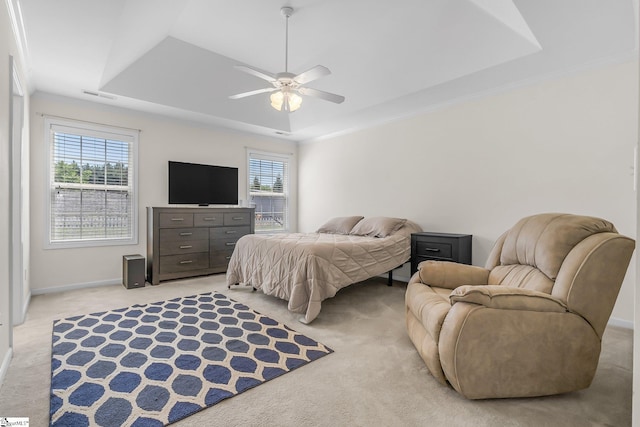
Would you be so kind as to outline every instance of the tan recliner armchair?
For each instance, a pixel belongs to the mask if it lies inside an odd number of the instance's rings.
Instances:
[[[634,249],[635,241],[619,234],[610,222],[597,218],[564,214],[542,214],[524,218],[500,237],[491,252],[485,268],[446,262],[424,261],[408,284],[406,295],[406,325],[409,336],[431,373],[442,383],[448,383],[463,396],[472,399],[538,396],[562,393],[589,387],[596,371],[601,349],[601,339],[617,297]]]

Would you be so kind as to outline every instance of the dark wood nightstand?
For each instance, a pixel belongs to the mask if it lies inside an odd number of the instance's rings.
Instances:
[[[417,271],[417,267],[420,262],[427,260],[449,261],[467,264],[471,264],[472,258],[472,235],[464,234],[423,232],[411,234],[411,276]]]

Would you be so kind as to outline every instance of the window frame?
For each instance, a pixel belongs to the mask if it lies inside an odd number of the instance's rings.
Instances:
[[[285,164],[285,176],[282,177],[283,185],[283,194],[285,202],[284,206],[285,212],[285,227],[281,230],[258,230],[257,225],[257,220],[255,220],[255,234],[267,234],[290,233],[291,215],[290,202],[291,196],[290,187],[292,155],[288,154],[251,149],[247,149],[247,177],[246,190],[248,206],[255,207],[251,201],[251,160],[254,159],[281,162]],[[256,213],[258,212],[254,212],[254,220]]]
[[[139,241],[138,177],[138,160],[139,130],[51,116],[44,116],[44,141],[46,146],[45,163],[45,188],[44,195],[45,201],[44,232],[44,249],[57,249],[137,245]],[[53,135],[55,127],[67,129],[69,133],[78,135],[117,140],[130,144],[130,160],[129,164],[133,167],[132,182],[129,186],[131,190],[131,236],[126,238],[99,238],[72,240],[52,241],[52,214],[51,191],[54,184],[52,170],[52,164],[54,153],[54,140]]]

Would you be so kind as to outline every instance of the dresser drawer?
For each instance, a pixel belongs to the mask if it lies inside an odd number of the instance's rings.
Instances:
[[[160,243],[161,245],[163,242],[172,241],[181,241],[204,240],[208,240],[209,236],[209,229],[205,228],[187,228],[181,229],[175,228],[177,229],[159,229]]]
[[[160,256],[167,255],[185,254],[201,252],[207,252],[209,249],[209,239],[197,240],[181,241],[171,240],[161,241],[159,246]]]
[[[224,223],[224,213],[198,213],[194,214],[194,226],[199,227],[205,227],[222,226]]]
[[[209,252],[202,252],[200,253],[186,254],[178,255],[160,256],[160,266],[159,270],[160,274],[183,272],[204,269],[209,269]]]
[[[221,239],[235,238],[237,239],[244,235],[250,234],[250,226],[240,226],[238,227],[228,227],[210,228],[210,235],[211,239]]]
[[[250,220],[251,218],[249,212],[239,212],[235,213],[224,213],[223,225],[228,226],[245,225],[249,226],[251,222]]]
[[[212,240],[210,242],[210,251],[233,251],[237,242],[240,237],[232,237],[230,238],[223,238]]]
[[[159,213],[159,228],[172,227],[192,227],[194,223],[194,219],[193,214],[189,213]]]
[[[211,251],[210,258],[210,268],[213,268],[222,270],[226,270],[230,259],[234,250],[230,250],[216,251]]]

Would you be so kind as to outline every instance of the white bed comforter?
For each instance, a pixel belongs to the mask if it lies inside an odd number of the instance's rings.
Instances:
[[[305,315],[301,322],[309,323],[319,315],[322,301],[335,295],[337,291],[347,286],[384,273],[403,264],[410,259],[410,234],[421,229],[413,223],[408,221],[401,229],[388,237],[380,238],[336,234],[304,233],[261,235],[244,235],[237,243],[229,264],[226,278],[229,286],[242,283],[260,290],[265,293],[288,301],[288,310]]]

